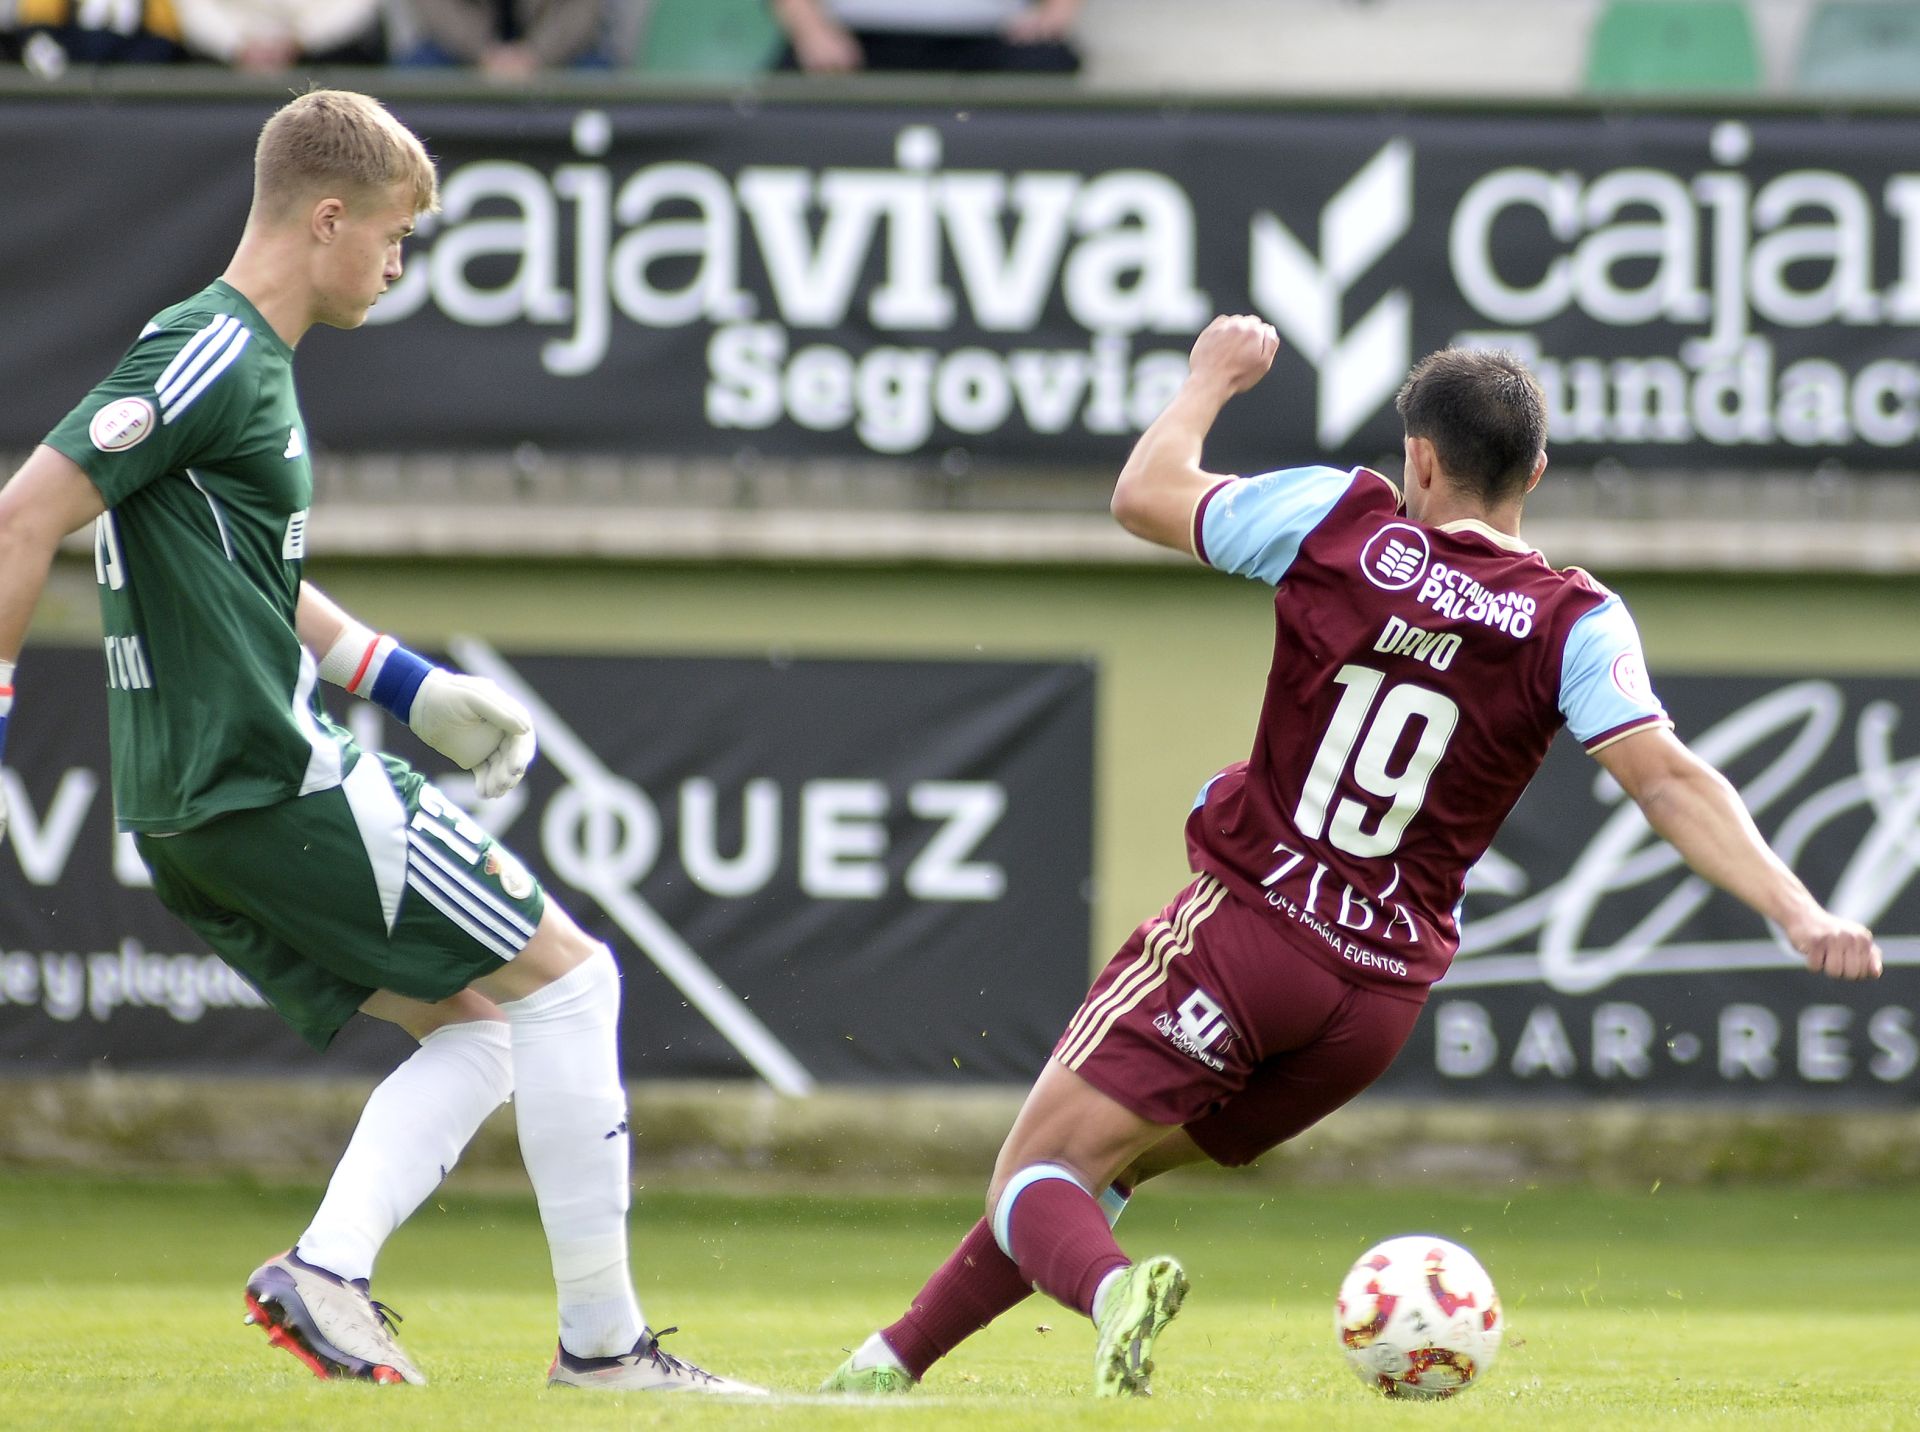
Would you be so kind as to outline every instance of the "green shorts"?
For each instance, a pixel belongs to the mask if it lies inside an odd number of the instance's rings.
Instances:
[[[524,866],[402,760],[363,752],[342,785],[265,808],[235,812],[178,835],[135,837],[159,898],[255,987],[308,1042],[322,1049],[376,989],[431,1003],[448,997],[520,953],[545,912],[545,894]]]

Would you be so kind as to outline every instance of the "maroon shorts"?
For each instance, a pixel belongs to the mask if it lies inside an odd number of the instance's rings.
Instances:
[[[1422,1001],[1351,983],[1290,943],[1265,914],[1241,903],[1214,876],[1202,875],[1156,917],[1139,927],[1103,971],[1053,1051],[1055,1059],[1135,1114],[1156,1123],[1181,1126],[1218,1164],[1241,1165],[1295,1136],[1356,1096],[1386,1070],[1412,1031]]]

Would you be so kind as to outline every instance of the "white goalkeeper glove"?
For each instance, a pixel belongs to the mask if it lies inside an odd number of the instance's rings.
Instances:
[[[485,800],[499,797],[517,786],[534,758],[537,746],[531,718],[525,707],[491,679],[447,672],[431,667],[415,692],[407,718],[410,727],[424,742],[473,775],[476,793]]]
[[[536,744],[530,715],[523,705],[490,679],[444,671],[387,637],[352,622],[318,663],[321,677],[375,703],[409,726],[420,739],[473,775],[476,793],[485,800],[499,797],[517,785],[534,759]]]

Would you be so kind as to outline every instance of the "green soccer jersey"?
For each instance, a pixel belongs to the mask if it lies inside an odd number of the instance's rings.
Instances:
[[[316,699],[317,670],[294,631],[313,479],[292,374],[292,350],[238,291],[218,280],[198,294],[157,314],[110,375],[45,440],[84,469],[110,508],[96,524],[95,561],[105,636],[113,788],[119,825],[128,831],[167,833],[193,828],[224,812],[261,807],[339,784],[358,754],[346,732],[325,717]]]

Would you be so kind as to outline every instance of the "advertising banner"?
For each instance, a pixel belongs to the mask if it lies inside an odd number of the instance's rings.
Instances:
[[[1888,969],[1879,981],[1848,983],[1813,975],[1753,912],[1691,874],[1596,763],[1563,737],[1468,884],[1462,955],[1435,990],[1407,1050],[1377,1088],[1383,1093],[1472,1099],[1593,1096],[1912,1106],[1920,1089],[1920,702],[1912,680],[1665,676],[1658,687],[1684,741],[1731,777],[1770,842],[1829,908],[1870,925],[1884,948]]]
[[[460,643],[454,661],[499,680],[534,710],[543,754],[521,786],[499,801],[474,805],[470,781],[363,702],[333,701],[363,740],[404,753],[530,866],[573,917],[613,948],[624,970],[623,1063],[630,1078],[758,1077],[795,1094],[820,1082],[1029,1080],[1085,990],[1090,925],[1093,668],[1079,663],[503,656],[478,643]],[[131,842],[112,833],[99,653],[36,647],[2,773],[13,818],[0,857],[0,1072],[118,1069],[273,1072],[388,1067],[405,1040],[359,1019],[324,1061],[297,1042],[252,990],[158,904]]]
[[[1269,383],[1229,409],[1210,453],[1241,471],[1325,460],[1345,465],[1398,451],[1392,400],[1412,360],[1447,343],[1502,345],[1531,361],[1550,397],[1556,459],[1577,467],[1605,458],[1655,468],[1909,468],[1920,429],[1920,170],[1909,116],[1886,114],[1321,111],[1099,106],[468,102],[397,99],[394,108],[425,137],[442,166],[443,212],[423,221],[403,278],[379,301],[366,331],[313,334],[299,362],[311,433],[322,446],[359,451],[545,448],[660,454],[985,459],[1055,467],[1112,465],[1179,383],[1192,337],[1215,311],[1262,313],[1285,340]],[[251,143],[270,101],[0,100],[0,160],[15,202],[0,236],[0,290],[14,338],[0,354],[0,443],[34,442],[110,367],[152,313],[220,272],[246,214]]]

